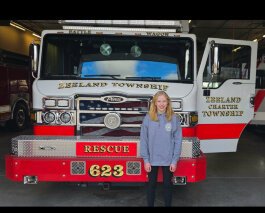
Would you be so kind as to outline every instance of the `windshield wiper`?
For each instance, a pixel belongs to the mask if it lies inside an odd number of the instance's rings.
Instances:
[[[161,77],[126,77],[126,79],[137,80],[161,80]]]
[[[115,77],[120,77],[120,75],[107,75],[104,74],[100,75],[82,75],[79,77],[111,77],[113,79],[118,79]]]

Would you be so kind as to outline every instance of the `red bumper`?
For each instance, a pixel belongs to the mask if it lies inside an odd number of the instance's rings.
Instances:
[[[139,158],[75,158],[64,158],[30,157],[18,157],[11,155],[5,155],[6,173],[6,177],[13,181],[23,181],[24,176],[37,176],[39,182],[147,182],[147,174],[144,170],[143,160]],[[187,182],[196,182],[204,180],[206,177],[206,159],[205,155],[200,156],[200,157],[192,159],[185,159],[183,158],[179,160],[177,169],[174,175],[177,176],[187,176]],[[128,168],[129,162],[133,162],[140,163],[140,171],[136,174],[128,173]],[[162,173],[159,171],[158,181],[162,181]]]

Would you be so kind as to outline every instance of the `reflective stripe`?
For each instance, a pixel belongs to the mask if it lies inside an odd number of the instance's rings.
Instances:
[[[197,136],[200,140],[213,139],[238,139],[246,125],[245,123],[239,123],[237,124],[199,124],[196,128]]]

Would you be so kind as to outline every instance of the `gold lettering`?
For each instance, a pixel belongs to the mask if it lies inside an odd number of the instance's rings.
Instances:
[[[65,84],[63,83],[59,83],[58,89],[60,89],[65,88]]]
[[[113,152],[113,146],[108,146],[107,148],[107,152],[110,152],[108,153]]]
[[[83,147],[85,148],[84,152],[91,152],[91,149],[90,151],[91,147],[92,146],[86,145]]]
[[[106,152],[106,146],[104,145],[102,146],[100,146],[100,152]]]
[[[218,117],[223,116],[221,117],[236,116],[242,116],[244,112],[245,111],[202,111],[203,117]]]
[[[124,146],[123,148],[123,152],[129,152],[129,146]]]
[[[167,85],[163,85],[163,91],[166,91],[168,87]]]
[[[93,147],[93,152],[99,152],[99,146],[95,145]]]
[[[127,85],[126,83],[127,87],[134,87],[135,84],[133,83],[127,83]]]
[[[66,83],[65,88],[71,88],[71,83]]]
[[[151,84],[151,89],[157,89],[157,85],[155,84]]]
[[[72,87],[78,87],[78,83],[72,83]]]
[[[121,146],[114,146],[114,150],[117,154],[117,152],[121,152]]]
[[[169,36],[169,33],[167,32],[147,32],[145,33],[149,36]]]

